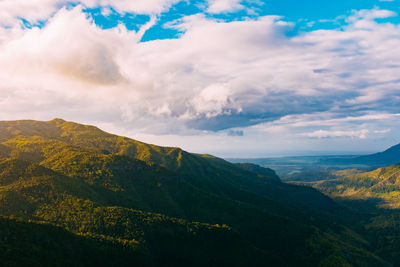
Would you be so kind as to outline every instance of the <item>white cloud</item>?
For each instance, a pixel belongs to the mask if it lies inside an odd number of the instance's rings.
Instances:
[[[129,12],[141,14],[158,14],[165,10],[166,10],[174,4],[182,0],[133,0],[135,1],[129,0],[80,0],[79,2],[89,7],[104,6],[111,6],[117,10],[117,11],[122,13]]]
[[[274,124],[281,125],[289,125],[293,127],[299,127],[322,126],[338,126],[346,124],[359,124],[367,122],[386,121],[391,122],[399,120],[400,116],[400,113],[373,113],[365,115],[355,116],[344,116],[340,113],[325,112],[321,113],[308,114],[294,115],[289,115],[282,118],[273,122]]]
[[[101,10],[101,14],[105,17],[106,17],[110,16],[113,12],[113,10],[109,7],[102,7]]]
[[[229,96],[230,94],[230,90],[228,86],[224,84],[212,84],[199,92],[198,95],[194,96],[190,102],[194,109],[197,114],[204,113],[206,117],[211,118],[209,117],[214,117],[223,113],[223,108],[227,106],[230,100]]]
[[[391,129],[384,129],[382,130],[375,130],[374,133],[379,134],[385,134],[391,132]]]
[[[0,0],[0,25],[13,25],[18,23],[17,17],[21,17],[34,21],[47,19],[52,13],[57,11],[57,5],[63,2],[62,0]]]
[[[352,22],[358,21],[361,20],[372,20],[393,17],[397,16],[397,13],[389,10],[383,10],[376,7],[373,9],[366,9],[357,11],[353,11],[353,15],[348,18],[347,21]]]
[[[355,131],[336,131],[318,130],[313,132],[307,133],[303,133],[302,136],[304,136],[312,138],[341,138],[346,137],[355,138],[366,139],[369,132],[369,130],[365,129],[361,129],[363,130]]]
[[[172,6],[174,4],[182,0],[133,0],[135,1],[127,0],[0,0],[0,26],[3,25],[11,26],[20,23],[20,18],[23,18],[31,22],[36,22],[40,20],[46,20],[53,14],[58,11],[61,7],[68,6],[72,4],[82,4],[88,7],[103,7],[102,12],[106,15],[110,13],[109,7],[113,7],[118,12],[123,13],[130,12],[138,14],[148,14],[153,15],[158,14]]]
[[[209,6],[207,10],[207,12],[212,13],[220,13],[231,12],[241,10],[246,8],[241,4],[242,0],[208,0]]]

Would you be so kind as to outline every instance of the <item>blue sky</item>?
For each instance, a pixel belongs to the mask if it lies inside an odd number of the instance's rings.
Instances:
[[[190,151],[233,157],[315,154],[349,154],[379,151],[399,142],[400,119],[400,3],[396,1],[360,0],[346,1],[209,0],[197,1],[163,0],[71,0],[2,0],[0,4],[0,76],[0,120],[27,119],[49,120],[55,117],[96,125],[108,131],[161,145],[178,146]]]
[[[297,1],[293,0],[289,1],[280,1],[276,0],[266,1],[246,1],[238,2],[244,7],[240,10],[226,11],[219,13],[213,13],[207,12],[207,1],[181,1],[174,5],[169,9],[158,14],[159,19],[158,23],[148,30],[142,41],[170,38],[178,38],[182,32],[163,27],[166,23],[191,15],[202,13],[211,18],[217,18],[225,21],[244,20],[250,18],[256,18],[262,16],[273,15],[282,16],[284,20],[295,23],[295,27],[292,34],[299,34],[303,31],[310,31],[318,29],[334,29],[346,24],[345,17],[350,16],[353,11],[357,10],[378,8],[391,10],[395,11],[399,9],[399,4],[395,1],[363,0],[355,0],[347,1],[343,0],[333,1],[317,1],[313,0]],[[150,20],[150,15],[126,13],[120,13],[110,7],[111,14],[102,15],[102,7],[87,8],[85,11],[93,17],[97,25],[104,28],[111,28],[116,26],[120,23],[124,23],[129,30],[137,30],[144,24]],[[396,16],[391,18],[381,19],[380,22],[386,22],[399,23],[400,19]]]

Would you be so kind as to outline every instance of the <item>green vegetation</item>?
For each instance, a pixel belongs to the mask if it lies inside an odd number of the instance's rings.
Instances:
[[[359,199],[363,200],[372,199],[379,200],[378,207],[389,208],[400,208],[400,165],[395,165],[382,168],[372,171],[353,175],[349,175],[341,178],[327,181],[322,181],[315,184],[314,187],[335,197],[344,197],[354,199]]]
[[[142,266],[153,266],[146,253],[128,243],[124,244],[111,239],[107,239],[93,235],[77,235],[58,227],[55,227],[47,223],[31,222],[25,222],[19,219],[12,218],[0,217],[0,265],[3,266],[107,266],[128,266],[133,263]]]
[[[386,262],[371,252],[374,248],[370,240],[362,235],[359,228],[352,226],[353,214],[313,188],[282,183],[273,171],[253,164],[233,164],[209,155],[192,154],[177,148],[161,147],[106,133],[94,127],[56,119],[48,122],[26,121],[0,122],[0,212],[3,216],[20,218],[16,220],[4,219],[4,223],[16,231],[19,227],[26,237],[15,243],[3,242],[0,253],[30,246],[34,252],[27,250],[25,260],[31,260],[32,265],[42,265],[40,256],[53,251],[38,241],[41,237],[51,243],[56,243],[64,238],[70,241],[52,248],[62,261],[62,265],[91,265],[80,251],[81,246],[87,246],[87,252],[98,260],[98,265],[105,265],[121,254],[121,260],[111,265],[192,266],[311,266],[385,266]],[[12,257],[4,257],[4,265],[17,265],[24,262]],[[49,256],[43,258],[43,265],[51,264],[54,259]],[[35,233],[28,233],[30,228]]]
[[[358,223],[364,230],[364,234],[371,242],[374,252],[398,266],[400,261],[399,245],[400,233],[400,164],[377,169],[373,171],[369,172],[348,175],[339,179],[322,181],[313,184],[314,187],[334,198],[341,203],[354,210],[363,213]]]

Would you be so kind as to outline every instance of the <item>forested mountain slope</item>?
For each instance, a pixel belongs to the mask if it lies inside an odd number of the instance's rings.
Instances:
[[[343,197],[355,199],[375,200],[378,206],[389,208],[400,208],[400,164],[377,169],[370,172],[366,172],[354,175],[345,176],[345,177],[333,180],[319,182],[314,185],[314,187],[335,197]]]
[[[350,175],[338,179],[316,182],[313,186],[345,205],[357,212],[361,212],[366,215],[366,218],[360,217],[361,224],[363,224],[367,235],[369,235],[375,248],[375,252],[392,262],[395,266],[399,266],[400,258],[399,248],[400,246],[400,230],[399,226],[400,218],[400,164],[377,169],[373,171]]]
[[[290,266],[327,264],[340,265],[380,266],[387,263],[372,253],[369,241],[358,235],[348,222],[349,212],[313,188],[281,183],[273,171],[249,165],[232,164],[213,156],[192,154],[177,148],[161,147],[106,133],[95,127],[55,119],[47,122],[29,121],[0,122],[0,215],[19,217],[26,221],[45,222],[67,230],[76,235],[94,237],[103,242],[114,242],[138,252],[138,260],[155,266],[169,264],[186,266],[190,265],[235,266]]]
[[[77,235],[55,226],[46,223],[26,222],[19,219],[12,218],[0,217],[0,256],[0,265],[3,266],[102,266],[129,266],[129,264],[134,262],[138,265],[143,266],[151,266],[152,264],[145,252],[129,244],[124,244],[92,235]]]

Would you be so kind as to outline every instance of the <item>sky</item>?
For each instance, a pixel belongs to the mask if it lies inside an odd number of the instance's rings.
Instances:
[[[190,0],[0,0],[0,120],[16,120],[23,119],[50,120],[55,118],[95,125],[104,130],[154,144],[180,147],[191,152],[208,153],[223,157],[264,157],[294,155],[361,154],[380,151],[400,142],[400,0],[339,0],[335,1],[295,0]]]

